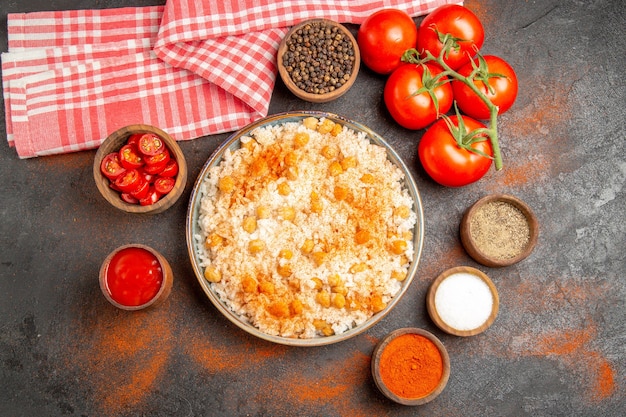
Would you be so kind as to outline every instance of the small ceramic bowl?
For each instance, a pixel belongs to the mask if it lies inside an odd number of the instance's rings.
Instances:
[[[427,295],[427,310],[432,320],[440,329],[449,334],[466,337],[476,335],[483,332],[492,325],[498,313],[499,307],[499,297],[496,287],[486,274],[477,269],[470,267],[461,266],[446,270],[437,277],[430,286]]]
[[[139,124],[123,127],[109,135],[100,146],[95,155],[93,167],[93,174],[96,185],[102,196],[113,206],[123,211],[131,213],[152,214],[163,212],[173,205],[181,196],[185,188],[187,177],[187,164],[183,153],[176,141],[164,131],[154,126]],[[175,159],[178,164],[178,171],[174,188],[155,203],[148,205],[133,204],[122,200],[120,193],[112,188],[110,180],[103,175],[100,168],[103,159],[110,153],[119,151],[131,135],[138,133],[154,133],[163,140],[170,152],[171,158]]]
[[[381,340],[375,347],[371,363],[371,370],[375,383],[381,392],[389,399],[399,404],[413,406],[425,404],[435,399],[443,390],[447,384],[450,372],[450,363],[449,356],[445,347],[438,338],[431,333],[425,330],[417,328],[401,328],[390,333]],[[385,381],[385,376],[381,371],[381,364],[387,360],[382,356],[385,351],[394,340],[399,337],[409,334],[421,336],[427,339],[438,349],[440,355],[442,370],[441,376],[435,386],[427,394],[414,398],[408,398],[400,395],[389,388]],[[401,371],[412,372],[422,372],[422,367],[428,363],[425,358],[417,358],[414,356],[407,361],[419,361],[413,366],[407,363],[405,367],[401,367]],[[415,379],[422,379],[419,375],[415,375]]]
[[[106,257],[101,266],[99,273],[99,282],[101,290],[106,299],[114,306],[123,310],[134,311],[156,306],[165,301],[171,292],[174,276],[169,262],[159,252],[148,246],[140,244],[129,244],[117,248]],[[130,299],[137,302],[128,302]]]
[[[317,103],[329,102],[343,95],[350,89],[357,77],[360,65],[360,52],[357,42],[354,37],[348,29],[337,22],[326,19],[312,19],[300,23],[291,28],[279,45],[277,56],[278,69],[282,80],[291,92],[298,97],[306,101]],[[283,57],[289,48],[288,43],[292,36],[296,36],[300,30],[308,25],[322,25],[326,27],[336,27],[351,44],[353,52],[353,64],[349,79],[339,87],[329,92],[321,93],[310,92],[299,87],[293,80],[285,65]]]
[[[538,221],[535,215],[528,205],[514,196],[503,194],[493,194],[481,198],[465,212],[460,225],[460,235],[463,246],[469,255],[476,261],[483,265],[490,267],[502,267],[512,265],[528,257],[536,245],[539,231]]]

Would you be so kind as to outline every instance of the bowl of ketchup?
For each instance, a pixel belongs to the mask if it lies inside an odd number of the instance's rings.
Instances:
[[[140,244],[130,244],[119,247],[109,254],[101,266],[99,276],[100,287],[106,299],[116,307],[126,310],[138,310],[157,305],[166,299],[170,294],[173,281],[173,273],[167,260],[157,251],[147,246]]]

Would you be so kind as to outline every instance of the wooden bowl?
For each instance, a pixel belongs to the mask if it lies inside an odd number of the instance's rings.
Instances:
[[[440,274],[430,286],[427,295],[427,310],[432,320],[440,329],[449,334],[466,337],[476,335],[483,332],[492,325],[498,313],[499,307],[499,297],[496,287],[486,274],[475,268],[462,266],[449,269]],[[468,308],[482,308],[479,304],[485,296],[483,289],[473,283],[471,288],[464,287],[467,292],[460,291],[457,285],[456,297],[452,297],[448,300],[439,300],[437,296],[442,283],[447,280],[446,287],[447,295],[453,289],[448,286],[460,283],[464,277],[457,274],[470,274],[486,284],[485,290],[491,293],[491,306],[490,311],[486,312],[481,311],[476,324],[461,329],[454,326],[449,317],[450,316],[456,317],[460,315],[466,316]],[[447,301],[454,312],[440,312],[437,307]],[[449,278],[455,274],[455,281],[450,281]],[[446,294],[439,293],[442,298]]]
[[[345,94],[352,86],[358,75],[360,64],[360,52],[357,42],[354,37],[348,29],[337,22],[326,19],[312,19],[300,23],[292,27],[280,43],[277,54],[277,61],[279,73],[284,83],[291,92],[298,97],[306,101],[317,103],[329,102]],[[288,49],[287,43],[291,36],[307,25],[318,24],[337,27],[346,38],[351,42],[354,53],[354,58],[352,70],[350,77],[344,84],[330,92],[324,93],[323,94],[306,91],[298,86],[293,80],[283,62],[283,55]]]
[[[140,244],[129,244],[118,247],[106,257],[101,266],[99,273],[99,282],[101,290],[106,299],[114,306],[123,310],[132,311],[140,310],[157,306],[167,299],[171,292],[174,276],[170,265],[166,258],[162,256],[159,252],[148,246]],[[112,260],[119,252],[130,248],[134,248],[146,251],[155,256],[158,261],[162,271],[162,281],[159,290],[151,299],[144,303],[139,305],[126,305],[117,301],[112,297],[107,280],[107,276]]]
[[[152,214],[156,214],[165,211],[170,207],[179,199],[183,192],[186,184],[188,170],[186,161],[183,153],[176,141],[164,131],[158,128],[149,125],[137,124],[123,127],[109,135],[100,146],[95,155],[93,167],[93,174],[96,185],[102,196],[113,206],[123,211],[131,213]],[[157,135],[164,141],[170,152],[171,156],[178,163],[179,169],[173,189],[154,204],[143,206],[139,204],[133,204],[125,202],[121,197],[119,192],[113,190],[110,186],[110,180],[103,175],[100,170],[100,166],[104,157],[110,153],[118,151],[126,142],[129,137],[137,133],[153,133]]]
[[[375,383],[381,392],[389,399],[399,404],[413,406],[425,404],[435,399],[443,390],[447,384],[450,372],[450,360],[446,349],[439,339],[429,332],[418,328],[401,328],[390,333],[381,340],[375,347],[371,364],[371,370]],[[435,388],[426,395],[418,398],[408,398],[398,395],[387,387],[384,381],[380,370],[382,354],[389,344],[398,337],[407,334],[414,334],[422,336],[431,341],[437,348],[441,356],[443,368],[442,376]]]
[[[504,194],[493,194],[481,198],[466,211],[460,224],[460,235],[463,246],[469,255],[476,261],[483,265],[490,267],[502,267],[512,265],[528,257],[536,245],[539,231],[538,220],[528,205],[516,197]],[[512,233],[513,226],[519,223],[519,216],[515,215],[508,218],[502,216],[497,227],[491,221],[491,226],[480,216],[481,210],[492,203],[507,205],[517,209],[516,213],[520,213],[527,224],[528,232],[527,240],[521,247],[521,243],[509,253],[501,253],[496,254],[491,246],[499,248],[498,250],[504,252],[505,248],[513,242],[509,237]],[[485,227],[484,239],[480,241],[477,237],[473,226],[480,225],[482,221]],[[486,232],[490,227],[492,231],[498,231],[499,237],[494,233],[489,237]]]

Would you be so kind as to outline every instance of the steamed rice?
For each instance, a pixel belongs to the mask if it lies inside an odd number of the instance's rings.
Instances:
[[[200,188],[198,258],[212,289],[233,312],[266,334],[292,338],[310,338],[342,333],[363,323],[386,306],[400,290],[413,256],[413,231],[417,219],[411,197],[404,187],[404,173],[388,159],[384,148],[369,141],[366,135],[329,120],[310,117],[299,122],[291,122],[258,128],[241,138],[241,148],[232,151],[226,150],[220,163],[210,169]]]

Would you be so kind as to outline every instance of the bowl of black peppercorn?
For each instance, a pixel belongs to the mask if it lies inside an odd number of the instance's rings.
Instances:
[[[287,88],[296,96],[306,101],[318,103],[331,101],[346,93],[353,84],[358,74],[360,63],[360,54],[357,42],[349,30],[339,23],[328,19],[312,19],[300,23],[292,27],[282,40],[278,48],[277,59],[279,73]]]

